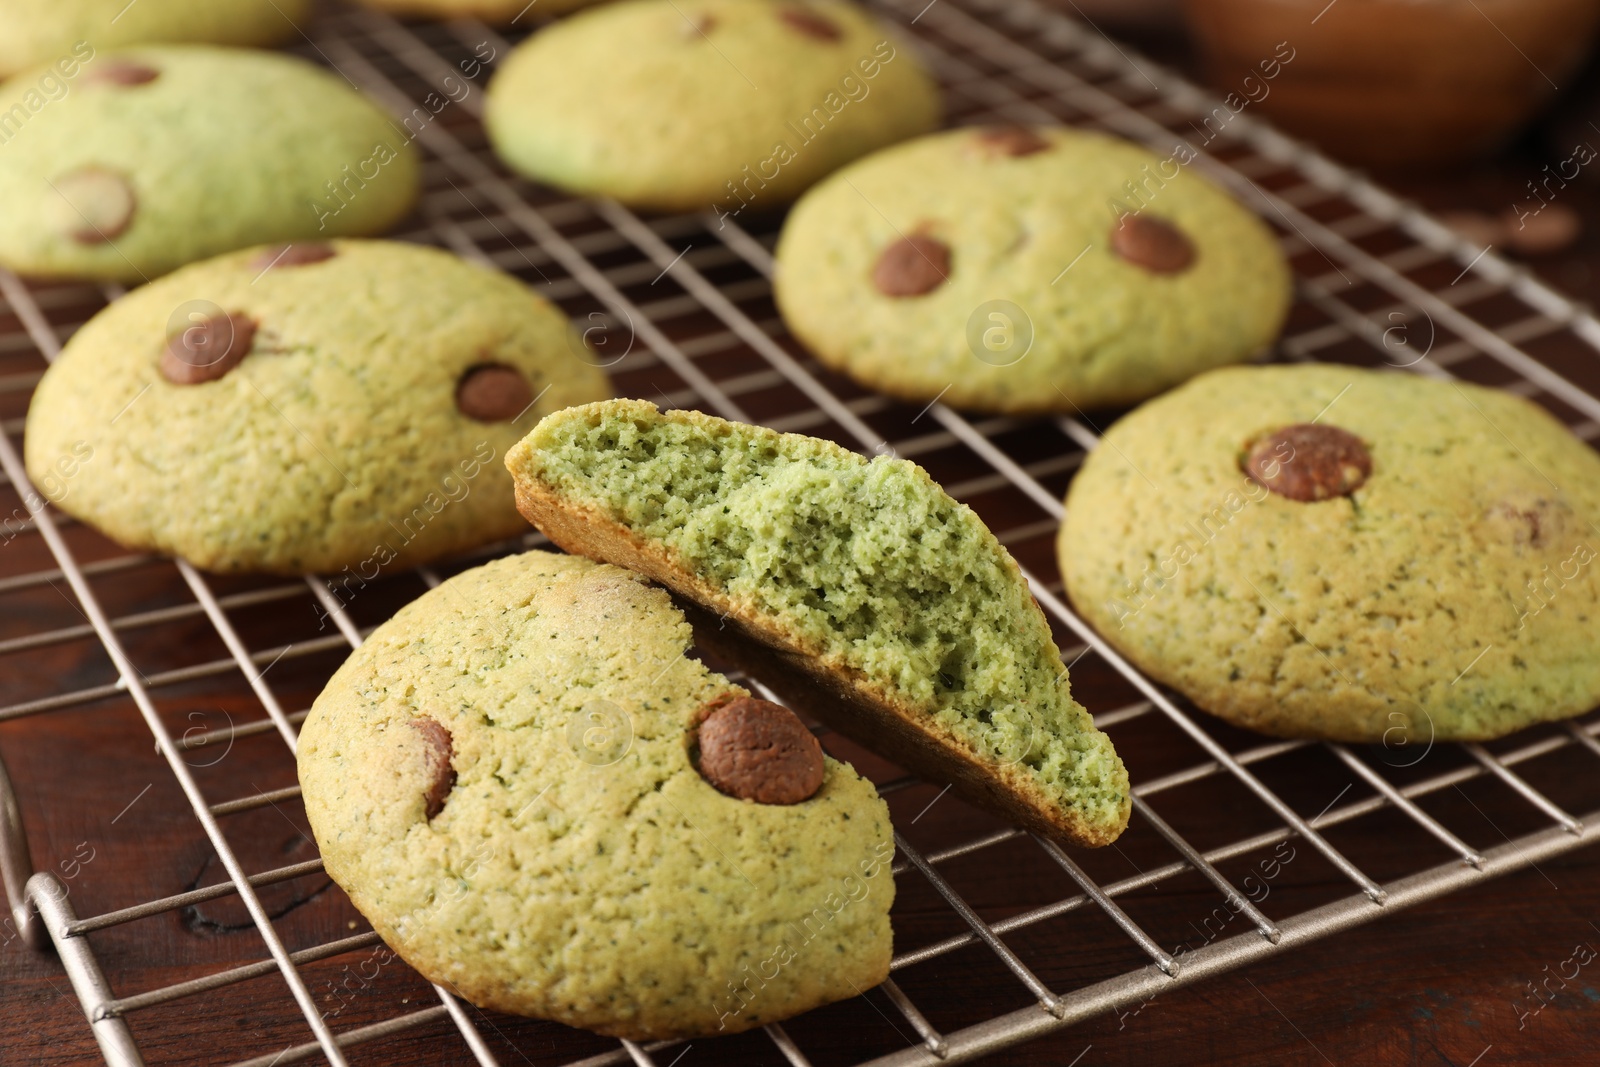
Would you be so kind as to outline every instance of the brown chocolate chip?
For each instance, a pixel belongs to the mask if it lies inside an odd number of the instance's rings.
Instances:
[[[1564,542],[1570,508],[1560,499],[1551,499],[1519,493],[1508,499],[1503,499],[1488,509],[1488,519],[1497,541],[1518,547],[1527,546],[1535,549]]]
[[[1371,456],[1364,443],[1355,435],[1336,427],[1318,424],[1295,424],[1261,437],[1251,444],[1242,463],[1245,474],[1272,492],[1296,501],[1310,502],[1350,495],[1363,484],[1372,472]]]
[[[1155,274],[1176,274],[1191,266],[1195,257],[1194,245],[1181,230],[1165,220],[1146,215],[1125,214],[1111,231],[1110,243],[1113,253],[1128,263]]]
[[[273,246],[264,249],[252,258],[249,265],[253,269],[264,271],[276,267],[290,267],[315,264],[333,258],[337,251],[330,245],[318,242],[307,242]]]
[[[711,15],[702,13],[692,16],[686,16],[681,28],[681,32],[684,37],[690,39],[698,39],[707,36],[716,24],[716,19]]]
[[[920,296],[933,290],[945,282],[949,274],[951,253],[949,246],[934,237],[918,233],[899,239],[885,248],[874,267],[873,280],[878,291],[890,297]]]
[[[1022,126],[993,126],[982,128],[977,135],[978,143],[985,154],[1001,157],[1023,157],[1044,151],[1051,147],[1050,142],[1039,136],[1033,129]]]
[[[521,371],[503,364],[478,364],[468,369],[458,382],[455,396],[457,408],[469,418],[486,423],[509,421],[521,414],[535,399],[527,379]]]
[[[251,351],[257,324],[244,314],[236,312],[198,319],[182,331],[170,337],[160,357],[159,371],[166,380],[179,385],[195,385],[220,379],[241,362]]]
[[[826,772],[821,745],[794,713],[776,703],[740,696],[714,706],[698,728],[699,771],[716,789],[730,796],[770,804],[795,804],[810,798],[821,786]]]
[[[453,739],[448,729],[430,717],[423,716],[410,721],[410,725],[418,731],[426,744],[425,766],[428,776],[428,786],[424,794],[426,818],[431,821],[440,813],[458,778],[453,767]]]
[[[133,59],[113,57],[94,64],[84,77],[83,83],[95,85],[101,84],[122,87],[128,87],[146,84],[156,80],[161,73],[158,69]]]
[[[52,183],[60,203],[56,209],[61,228],[77,243],[87,245],[107,243],[124,233],[136,213],[137,199],[130,182],[122,175],[108,169],[91,165],[58,177]]]
[[[778,17],[792,28],[804,35],[818,40],[831,41],[839,40],[842,36],[842,32],[832,20],[814,11],[804,7],[786,6],[779,9]]]

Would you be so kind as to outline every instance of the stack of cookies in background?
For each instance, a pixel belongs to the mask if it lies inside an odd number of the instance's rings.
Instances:
[[[309,4],[250,0],[0,0],[0,264],[22,276],[132,286],[73,336],[36,390],[25,429],[28,472],[41,485],[83,448],[93,453],[59,506],[124,545],[175,556],[212,571],[362,577],[512,539],[533,523],[570,556],[530,551],[457,575],[381,626],[336,675],[306,721],[299,756],[306,809],[330,873],[401,956],[477,1003],[641,1040],[746,1030],[874,986],[889,972],[893,828],[872,783],[823,752],[801,719],[687,656],[695,634],[807,713],[1023,827],[1081,846],[1109,844],[1127,823],[1132,798],[1123,761],[1074,698],[1050,628],[1014,559],[978,518],[911,462],[633,400],[617,400],[599,359],[558,308],[514,279],[441,250],[378,239],[417,207],[423,161],[401,126],[335,72],[262,47],[301,39]],[[718,227],[791,207],[776,248],[775,301],[789,331],[824,366],[907,404],[1042,418],[1130,407],[1073,481],[1059,538],[1060,568],[1077,611],[1133,664],[1229,722],[1285,738],[1481,740],[1591,709],[1600,698],[1600,581],[1587,540],[1600,520],[1600,458],[1545,412],[1511,393],[1330,365],[1262,366],[1289,312],[1293,278],[1271,229],[1201,173],[1193,151],[1162,156],[1100,132],[1042,125],[942,129],[939,88],[908,41],[848,0],[624,0],[582,11],[566,0],[368,0],[409,17],[473,16],[507,25],[560,15],[499,60],[487,93],[486,131],[501,162],[529,181],[647,211],[703,213]],[[748,843],[732,878],[673,815]],[[725,996],[723,978],[749,967],[764,977],[759,1009]],[[651,980],[630,984],[615,947],[625,937]],[[622,723],[632,743],[617,753],[588,739]],[[826,928],[803,925],[828,897]]]

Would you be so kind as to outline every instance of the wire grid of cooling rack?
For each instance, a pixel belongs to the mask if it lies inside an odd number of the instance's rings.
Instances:
[[[924,877],[962,921],[959,934],[898,952],[893,975],[970,946],[987,946],[1033,1002],[1012,1012],[942,1033],[892,978],[881,988],[920,1041],[868,1061],[886,1066],[962,1062],[1594,841],[1600,788],[1572,814],[1518,768],[1568,748],[1600,756],[1595,717],[1524,734],[1499,746],[1465,745],[1460,766],[1409,780],[1346,746],[1290,741],[1223,743],[1183,704],[1139,675],[1066,607],[1053,568],[1028,577],[1047,614],[1078,642],[1065,659],[1096,658],[1131,686],[1132,700],[1096,715],[1103,729],[1152,720],[1189,738],[1202,759],[1161,777],[1140,777],[1140,751],[1118,739],[1134,777],[1134,832],[1157,834],[1171,855],[1163,865],[1102,885],[1051,841],[1034,842],[1078,889],[1053,903],[987,923],[941,872],[948,863],[1027,836],[1010,828],[925,853],[897,834],[896,877]],[[1194,164],[1258,210],[1278,232],[1296,267],[1300,304],[1275,357],[1385,363],[1500,385],[1542,401],[1589,441],[1600,435],[1600,402],[1566,376],[1592,374],[1600,327],[1585,310],[1405,204],[1240,113],[1218,123],[1217,101],[1075,22],[1024,0],[881,0],[884,14],[907,25],[945,85],[952,121],[1063,121],[1106,129],[1167,153],[1179,137],[1203,149]],[[277,733],[291,752],[303,710],[286,710],[264,675],[274,662],[362,642],[335,588],[317,576],[219,596],[207,576],[173,563],[193,602],[137,615],[109,616],[93,586],[156,561],[126,553],[80,565],[63,531],[73,524],[29,489],[19,458],[20,419],[0,433],[0,467],[31,516],[11,533],[42,538],[58,568],[0,576],[0,597],[63,579],[75,594],[88,623],[0,642],[4,656],[93,633],[111,659],[120,681],[0,707],[0,721],[74,707],[124,691],[135,703],[229,878],[219,884],[86,917],[76,916],[58,876],[32,872],[12,787],[0,773],[6,885],[20,932],[34,947],[55,946],[109,1064],[143,1063],[130,1023],[143,1011],[276,973],[301,1010],[311,1039],[239,1064],[286,1064],[319,1056],[343,1065],[346,1049],[448,1020],[478,1064],[498,1062],[470,1011],[437,985],[435,1003],[337,1032],[318,1007],[301,972],[306,965],[378,944],[372,932],[293,949],[278,935],[257,891],[320,870],[316,859],[256,873],[244,870],[223,828],[226,817],[296,798],[296,787],[219,800],[204,795],[183,754],[205,745]],[[636,347],[611,370],[622,393],[646,371],[670,372],[682,386],[653,399],[836,438],[868,452],[890,449],[940,472],[953,454],[967,473],[946,487],[981,510],[997,493],[1037,519],[996,528],[1011,548],[1050,539],[1062,513],[1061,488],[1098,436],[1086,417],[1036,421],[965,417],[937,403],[918,413],[828,376],[787,342],[767,299],[777,221],[681,216],[644,220],[615,203],[570,200],[507,178],[486,150],[476,119],[481,93],[452,94],[416,137],[427,156],[422,229],[405,235],[517,273],[576,316],[604,314],[610,341]],[[327,11],[299,51],[330,64],[403,117],[457,81],[486,46],[502,56],[510,42],[475,22],[406,26],[373,13]],[[236,894],[265,944],[266,958],[173,985],[130,992],[102,972],[93,947],[94,932]],[[1005,940],[1006,935],[1079,911],[1102,913],[1132,940],[1148,963],[1067,991],[1052,990]],[[1124,910],[1117,900],[1187,872],[1204,878],[1252,929],[1175,957]],[[1349,881],[1350,892],[1323,906],[1272,919],[1218,867],[1295,837]],[[1275,817],[1275,828],[1201,850],[1151,806],[1157,795],[1216,777],[1238,784]],[[0,337],[1,350],[54,358],[63,337],[117,290],[67,286],[32,288],[0,271],[0,294],[20,328]],[[1546,825],[1493,848],[1476,849],[1422,806],[1432,794],[1479,778],[1500,784],[1509,803],[1528,805]],[[1381,811],[1396,812],[1435,843],[1442,862],[1379,883],[1330,841],[1327,830]],[[252,722],[176,737],[160,714],[155,694],[165,686],[236,673],[248,682],[264,713]],[[1371,793],[1306,818],[1251,769],[1303,749],[1320,749]],[[122,634],[203,614],[229,652],[227,659],[146,672],[130,661]],[[229,615],[255,605],[297,601],[328,611],[338,634],[251,649]],[[651,1063],[675,1043],[622,1044],[572,1064]],[[764,1031],[789,1064],[811,1062],[780,1024]],[[0,380],[10,390],[32,389],[34,370]],[[898,778],[879,785],[886,794],[914,783]]]

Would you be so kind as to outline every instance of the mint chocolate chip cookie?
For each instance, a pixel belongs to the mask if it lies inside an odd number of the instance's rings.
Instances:
[[[647,402],[619,400],[572,408],[547,417],[507,455],[522,513],[562,548],[644,573],[728,622],[727,629],[748,638],[745,658],[793,702],[912,769],[951,783],[967,797],[1032,829],[1089,846],[1109,843],[1125,828],[1131,802],[1126,771],[1108,739],[1075,701],[1051,631],[1014,561],[970,509],[953,501],[913,463],[880,456],[870,461],[833,443],[682,411],[662,412]]]
[[[287,573],[344,571],[358,580],[524,531],[500,458],[543,413],[609,393],[604,374],[576,355],[565,316],[512,278],[423,246],[377,241],[338,241],[314,245],[263,246],[194,265],[115,300],[76,333],[39,384],[29,410],[25,441],[28,470],[40,488],[63,477],[63,456],[74,468],[53,498],[59,506],[127,546],[175,554],[209,570]]]
[[[773,1022],[870,988],[888,976],[893,835],[885,802],[850,766],[827,758],[793,712],[753,697],[688,655],[691,629],[666,592],[632,573],[577,558],[532,551],[462,573],[404,608],[355,651],[316,700],[299,739],[298,758],[305,808],[328,871],[393,950],[424,975],[481,1005],[638,1040],[732,1033]]]
[[[75,60],[88,60],[106,51],[134,44],[187,42],[247,46],[268,46],[298,37],[300,28],[308,25],[311,0],[65,0],[0,0],[0,78],[44,64],[52,65],[60,83],[70,83],[76,77]],[[47,99],[55,94],[56,85],[48,82],[38,87]]]
[[[922,405],[939,398],[958,408],[1009,413],[1068,412],[1142,400],[1215,366],[1246,360],[1275,340],[1290,303],[1290,272],[1272,234],[1259,219],[1176,158],[1160,159],[1143,148],[1102,134],[1062,127],[997,127],[948,130],[878,152],[821,182],[798,202],[784,226],[776,252],[775,297],[789,330],[825,364],[885,393]]]
[[[1409,761],[1430,740],[1481,740],[1588,711],[1600,701],[1600,456],[1533,403],[1515,395],[1465,384],[1330,365],[1299,365],[1215,371],[1139,408],[1113,426],[1072,483],[1058,549],[1068,591],[1080,612],[1133,663],[1225,720],[1273,735],[1381,743]]]
[[[406,133],[342,78],[296,57],[252,50],[175,45],[100,52],[83,64],[67,92],[17,128],[0,149],[0,264],[25,275],[139,282],[212,255],[268,241],[314,240],[382,232],[408,214],[419,192],[419,161]],[[33,70],[0,86],[0,117],[26,112],[42,72]]]
[[[508,57],[489,88],[486,121],[493,148],[510,167],[528,177],[583,195],[608,196],[634,206],[664,210],[715,211],[722,217],[784,204],[825,174],[868,152],[935,127],[940,109],[936,86],[909,48],[883,23],[846,0],[625,0],[576,15],[536,34]]]

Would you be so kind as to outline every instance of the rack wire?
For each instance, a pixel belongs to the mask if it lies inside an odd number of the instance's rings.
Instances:
[[[401,117],[429,112],[415,138],[424,152],[426,192],[412,238],[515,273],[584,322],[604,324],[618,390],[915,459],[988,518],[1019,559],[1077,674],[1099,672],[1128,695],[1095,717],[1115,738],[1134,776],[1134,822],[1125,841],[1145,837],[1161,859],[1130,877],[1095,877],[1055,843],[1003,827],[936,848],[917,848],[900,828],[895,876],[903,891],[919,878],[954,915],[954,933],[899,950],[881,990],[914,1039],[884,1014],[898,1040],[863,1062],[882,1067],[964,1062],[1594,842],[1600,802],[1593,765],[1558,789],[1551,759],[1600,757],[1600,720],[1592,715],[1490,745],[1466,745],[1429,773],[1345,745],[1263,740],[1221,730],[1136,671],[1066,606],[1050,549],[1066,482],[1099,435],[1087,418],[968,418],[936,402],[919,413],[829,375],[788,340],[769,300],[777,218],[641,217],[614,202],[574,200],[508,177],[485,147],[474,59],[504,56],[512,42],[474,21],[408,26],[373,12],[327,9],[297,51],[331,66]],[[108,1064],[142,1064],[139,1015],[162,1006],[194,1004],[253,979],[275,978],[305,1022],[302,1036],[234,1066],[346,1060],[347,1051],[395,1037],[433,1041],[446,1056],[496,1065],[501,1024],[434,985],[428,1005],[384,999],[375,1022],[343,1027],[313,996],[306,969],[347,954],[382,948],[372,931],[290,947],[262,894],[321,873],[317,858],[249,872],[226,820],[298,800],[294,785],[220,799],[205,792],[186,757],[213,744],[277,745],[284,781],[292,781],[296,730],[306,711],[287,706],[267,674],[279,661],[314,663],[360,644],[366,632],[328,579],[220,584],[185,564],[113,548],[48,505],[28,483],[19,458],[20,418],[8,418],[0,435],[0,469],[18,504],[4,536],[39,540],[51,565],[5,572],[17,552],[0,553],[0,602],[65,581],[85,621],[0,639],[0,666],[38,650],[93,638],[108,658],[116,680],[44,693],[0,706],[0,721],[64,711],[112,698],[132,700],[226,876],[222,881],[80,918],[54,870],[34,871],[14,790],[0,767],[0,863],[17,930],[33,948],[55,947]],[[1587,441],[1600,436],[1600,400],[1572,380],[1594,380],[1600,325],[1588,311],[1379,188],[1274,131],[1247,112],[1223,114],[1216,99],[1081,24],[1026,0],[880,0],[940,75],[954,123],[1060,121],[1101,128],[1169,153],[1180,139],[1197,149],[1194,165],[1261,213],[1295,265],[1299,302],[1273,358],[1342,360],[1499,385],[1542,402]],[[97,933],[233,897],[261,942],[261,954],[174,984],[135,990],[101,968]],[[66,337],[118,289],[28,285],[0,270],[0,394],[27,394]],[[902,987],[932,962],[966,950],[988,953],[1021,1002],[1016,1009],[941,1030]],[[1328,902],[1275,918],[1223,868],[1292,840],[1308,846],[1347,887]],[[1100,916],[1132,944],[1134,959],[1058,989],[1008,936]],[[1063,874],[1071,888],[1057,900],[987,920],[958,890],[960,861],[975,856],[1026,860],[1018,848]],[[1206,884],[1249,929],[1179,952],[1169,931],[1148,932],[1130,913],[1131,901],[1187,876]],[[1265,821],[1258,829],[1202,847],[1176,801],[1163,817],[1156,800],[1219,783],[1241,791]],[[259,718],[176,733],[160,702],[171,686],[223,686],[243,679],[260,708]],[[1361,837],[1334,832],[1387,814],[1437,862],[1379,878],[1352,858]],[[1476,828],[1448,825],[1431,800],[1471,782],[1499,787],[1487,800],[1498,819],[1534,827],[1489,847],[1468,843]],[[1269,784],[1274,766],[1298,756],[1367,793],[1306,817],[1304,798]],[[160,653],[149,637],[203,618],[228,655],[196,663]],[[577,1066],[668,1063],[678,1043],[621,1043],[560,1061]],[[165,607],[116,613],[117,589],[152,570],[187,596]],[[1143,730],[1182,738],[1199,759],[1153,777],[1142,774]],[[784,1062],[803,1067],[805,1017],[763,1031]],[[400,600],[441,581],[437,569],[386,578]],[[336,632],[302,637],[307,611],[332,621]],[[919,784],[893,776],[878,783],[890,795]],[[490,553],[543,543],[536,534]]]

